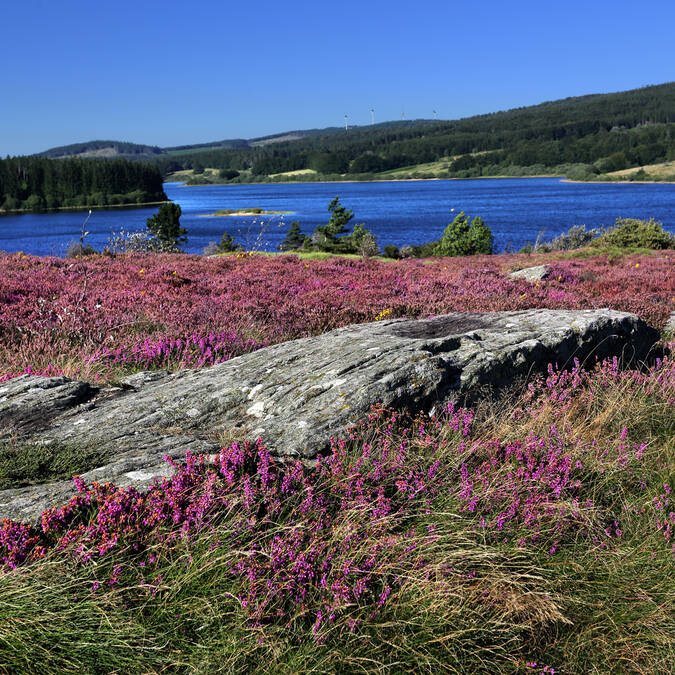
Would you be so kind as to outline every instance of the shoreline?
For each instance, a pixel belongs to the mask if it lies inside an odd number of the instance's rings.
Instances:
[[[0,217],[7,215],[44,214],[49,213],[53,213],[61,211],[69,211],[74,212],[92,210],[110,210],[134,208],[144,208],[150,206],[156,206],[171,202],[168,199],[167,200],[129,204],[85,206],[61,207],[57,207],[49,209],[34,210],[26,209],[19,209],[7,211],[0,210]]]
[[[602,181],[570,179],[558,174],[536,174],[538,175],[518,176],[501,175],[493,176],[477,176],[469,178],[452,177],[448,178],[388,178],[369,180],[361,180],[349,179],[339,180],[333,179],[327,180],[261,181],[253,182],[197,184],[193,185],[174,181],[165,181],[165,183],[172,183],[179,187],[236,186],[234,185],[293,184],[326,183],[330,184],[353,183],[413,182],[432,181],[457,181],[497,179],[501,180],[514,179],[557,178],[563,183],[594,184],[644,185],[648,184],[667,185],[675,185],[675,181],[630,181],[626,180],[608,181]]]
[[[675,185],[675,181],[629,181],[625,180],[621,181],[605,181],[583,180],[577,180],[564,178],[559,182],[572,183],[595,184],[604,184],[613,185],[611,184],[628,185],[652,184],[663,185]]]
[[[564,177],[558,174],[536,174],[538,175],[520,176],[511,176],[507,175],[491,176],[479,176],[468,178],[453,177],[447,178],[434,177],[432,178],[388,178],[369,180],[362,180],[350,179],[338,180],[334,179],[326,180],[264,181],[229,183],[219,183],[189,184],[176,181],[165,181],[164,184],[170,183],[174,184],[178,187],[205,187],[224,186],[273,184],[277,185],[290,184],[333,183],[333,184],[346,183],[371,183],[394,182],[407,182],[450,181],[481,180],[498,179],[502,180],[511,179],[546,178],[559,178],[564,181]],[[591,182],[589,181],[576,181],[579,182]]]

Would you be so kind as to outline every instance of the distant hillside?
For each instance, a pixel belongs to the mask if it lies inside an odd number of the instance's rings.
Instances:
[[[194,170],[196,182],[225,180],[232,182],[301,180],[451,177],[469,177],[503,175],[563,174],[576,179],[594,179],[613,172],[675,160],[675,82],[616,93],[585,95],[451,121],[413,120],[380,123],[375,125],[289,131],[251,139],[235,139],[161,149],[113,142],[97,142],[52,149],[43,155],[53,157],[90,152],[105,156],[110,147],[130,157],[155,162],[165,176],[177,171]],[[202,176],[206,167],[218,170],[209,179]]]
[[[146,155],[158,155],[163,153],[162,149],[156,146],[142,145],[126,142],[98,140],[73,144],[52,148],[41,153],[38,153],[38,156],[49,158],[78,157],[82,158],[101,157],[112,157]]]

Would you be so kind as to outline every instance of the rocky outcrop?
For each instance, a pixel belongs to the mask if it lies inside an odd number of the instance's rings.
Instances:
[[[530,310],[518,312],[445,315],[423,320],[394,320],[345,327],[317,337],[300,339],[262,349],[215,366],[194,371],[139,373],[124,380],[119,387],[101,390],[62,378],[20,377],[0,385],[0,433],[29,443],[87,445],[108,449],[111,462],[81,475],[85,480],[114,481],[120,485],[147,486],[154,475],[165,475],[170,471],[162,456],[182,457],[186,451],[211,453],[233,438],[262,438],[276,455],[310,459],[327,448],[331,437],[341,434],[376,403],[414,410],[429,410],[449,400],[471,399],[484,385],[497,389],[552,363],[565,367],[576,357],[582,360],[618,355],[643,360],[659,334],[633,315],[609,310],[578,311]],[[67,498],[73,489],[69,480],[51,484],[0,492],[0,516],[31,520],[46,506]]]

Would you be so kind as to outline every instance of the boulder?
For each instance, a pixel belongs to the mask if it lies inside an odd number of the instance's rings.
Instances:
[[[547,265],[539,265],[515,271],[509,274],[509,278],[520,279],[524,279],[532,283],[546,279],[550,273],[550,267]]]
[[[86,445],[107,450],[111,459],[107,464],[81,474],[86,481],[113,481],[120,485],[147,486],[155,475],[166,475],[171,471],[162,456],[182,457],[186,451],[212,453],[231,440],[261,437],[275,455],[311,461],[376,403],[397,408],[429,411],[449,401],[469,403],[486,387],[498,389],[532,373],[544,370],[549,363],[570,366],[575,357],[583,361],[616,355],[643,360],[660,335],[634,315],[605,309],[581,311],[543,310],[485,313],[455,313],[422,320],[393,320],[350,326],[321,335],[270,346],[205,369],[135,374],[116,387],[98,390],[89,385],[60,378],[23,376],[0,386],[0,432],[28,443]],[[32,520],[47,506],[66,499],[74,491],[69,480],[0,492],[0,517]]]

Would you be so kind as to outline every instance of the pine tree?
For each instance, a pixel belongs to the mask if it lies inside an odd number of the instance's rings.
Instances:
[[[302,247],[306,236],[301,233],[299,221],[292,221],[285,238],[277,248],[281,251],[289,251],[298,249]]]
[[[146,222],[146,225],[152,236],[158,240],[162,250],[171,251],[177,250],[179,244],[183,244],[187,242],[187,229],[180,227],[181,206],[172,202],[168,202],[160,206],[158,213],[148,218]]]

